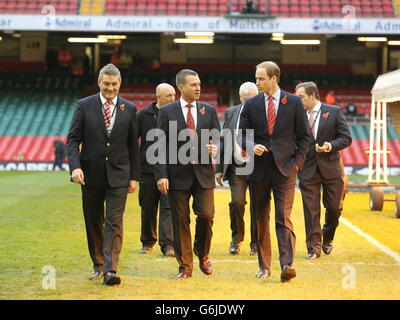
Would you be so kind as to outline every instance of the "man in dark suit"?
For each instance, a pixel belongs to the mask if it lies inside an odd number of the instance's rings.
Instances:
[[[57,166],[60,170],[64,170],[63,166],[62,168],[63,161],[65,157],[65,152],[66,150],[64,142],[62,141],[60,136],[57,136],[54,142],[54,150],[55,158],[53,166],[53,172]]]
[[[100,70],[98,81],[100,93],[85,98],[77,102],[67,139],[68,158],[72,181],[81,184],[83,209],[89,250],[95,272],[89,279],[101,279],[104,275],[104,284],[111,285],[120,284],[121,280],[117,272],[118,262],[123,240],[123,216],[128,192],[134,192],[139,178],[139,158],[137,132],[136,106],[118,96],[121,80],[120,72],[114,65],[108,64]]]
[[[185,279],[192,276],[193,264],[193,259],[190,226],[190,212],[189,201],[193,196],[193,203],[192,208],[196,217],[195,235],[193,252],[198,256],[200,270],[207,275],[212,275],[212,266],[208,256],[210,250],[214,212],[214,190],[215,186],[214,171],[211,156],[217,156],[217,148],[213,141],[219,141],[219,124],[215,108],[205,103],[199,101],[201,83],[197,73],[187,68],[179,72],[176,77],[176,85],[181,93],[181,97],[178,101],[168,104],[159,110],[158,127],[162,134],[159,139],[159,159],[163,159],[155,167],[155,174],[159,190],[164,194],[168,194],[171,203],[175,255],[179,265],[179,273],[175,279]],[[210,129],[217,133],[217,137],[210,138]]]
[[[139,194],[139,203],[141,207],[141,233],[140,240],[142,243],[141,253],[146,254],[151,252],[155,243],[157,242],[157,218],[158,206],[160,207],[159,211],[159,242],[163,255],[172,257],[174,256],[171,212],[168,196],[160,193],[157,187],[157,183],[154,176],[154,165],[149,164],[146,157],[146,153],[153,141],[146,138],[149,131],[157,128],[157,122],[159,109],[165,105],[175,100],[175,91],[174,87],[166,83],[160,83],[156,89],[156,95],[157,101],[152,102],[148,107],[141,109],[138,113],[138,135],[141,140],[140,148],[141,168],[141,172]]]
[[[326,255],[331,253],[335,231],[338,225],[342,207],[342,201],[345,189],[344,169],[342,159],[339,151],[349,146],[352,141],[350,130],[340,107],[320,103],[320,98],[316,84],[312,82],[306,82],[296,85],[296,93],[302,100],[307,116],[312,134],[312,139],[303,168],[298,172],[299,184],[302,195],[306,233],[306,242],[308,254],[305,259],[315,259],[320,257],[321,249],[321,237],[322,239],[322,249]],[[325,223],[321,233],[320,216],[320,196],[321,186],[323,191],[322,196],[323,204],[326,210],[325,215]]]
[[[295,191],[296,171],[302,167],[309,144],[310,138],[302,103],[299,97],[284,91],[279,88],[280,69],[273,61],[266,61],[256,66],[256,83],[260,94],[248,100],[245,105],[241,114],[239,127],[242,131],[243,150],[252,150],[254,157],[254,170],[249,176],[250,185],[251,205],[256,219],[258,256],[260,270],[256,277],[263,278],[270,276],[271,259],[271,243],[269,227],[271,189],[274,195],[276,228],[281,269],[281,281],[285,282],[295,277],[296,273],[293,264],[295,248],[295,235],[290,217]],[[246,129],[253,129],[253,139],[246,139]]]
[[[225,121],[223,127],[224,131],[229,134],[232,139],[226,140],[221,136],[220,161],[217,167],[216,180],[223,187],[223,181],[228,180],[231,192],[231,202],[229,203],[230,223],[232,238],[229,249],[229,253],[234,255],[240,252],[241,245],[244,239],[245,229],[244,217],[246,201],[246,193],[248,185],[248,180],[247,175],[239,175],[236,169],[243,166],[246,161],[242,156],[241,151],[241,147],[237,144],[236,137],[237,131],[239,126],[240,114],[244,104],[249,98],[258,94],[257,86],[252,82],[244,82],[239,89],[239,93],[241,104],[227,109],[224,114]],[[256,241],[257,240],[255,222],[251,216],[251,229],[250,255],[257,255]],[[229,155],[226,159],[225,155]]]

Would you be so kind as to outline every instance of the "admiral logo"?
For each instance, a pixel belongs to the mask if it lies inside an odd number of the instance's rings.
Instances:
[[[321,20],[315,19],[312,25],[312,29],[316,32],[335,32],[344,31],[342,32],[349,31],[360,31],[361,25],[360,21],[358,22],[357,22],[353,19],[344,19],[340,21],[342,22],[335,21]]]

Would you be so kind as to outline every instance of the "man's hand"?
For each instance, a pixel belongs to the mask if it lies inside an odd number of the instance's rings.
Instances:
[[[169,180],[166,178],[162,178],[157,181],[157,185],[158,189],[162,194],[167,195],[169,188]]]
[[[321,152],[328,152],[330,150],[331,146],[328,142],[325,142],[321,148],[318,144],[318,142],[315,146],[316,148],[316,152],[320,153]]]
[[[73,182],[83,185],[85,185],[84,176],[84,175],[83,171],[79,168],[73,170],[71,175]]]
[[[216,172],[215,177],[217,181],[220,186],[224,186],[222,179],[223,177],[223,173],[217,173]]]
[[[213,144],[212,140],[209,140],[209,144],[205,145],[207,146],[209,155],[212,155],[210,156],[215,157],[217,155],[217,151],[218,151],[217,145]]]
[[[255,155],[260,156],[265,152],[268,152],[267,148],[264,145],[258,144],[254,146],[253,150]]]
[[[136,191],[137,187],[137,181],[133,180],[130,180],[130,183],[128,189],[128,193],[134,193]]]

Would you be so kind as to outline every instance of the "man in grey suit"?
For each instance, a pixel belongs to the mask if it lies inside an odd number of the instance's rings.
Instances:
[[[306,236],[306,242],[308,253],[305,259],[315,259],[320,257],[322,237],[322,249],[325,254],[330,254],[332,249],[332,243],[342,209],[342,204],[345,188],[343,163],[339,151],[349,146],[352,141],[350,130],[340,107],[324,104],[319,101],[319,94],[316,84],[312,82],[306,82],[296,85],[296,94],[300,96],[306,111],[312,135],[312,139],[303,168],[298,172],[299,184],[302,196],[305,220]],[[325,208],[325,223],[321,233],[320,216],[320,194],[322,186],[322,201]]]
[[[257,86],[252,82],[244,82],[239,89],[239,93],[241,104],[232,107],[226,110],[224,116],[224,122],[223,129],[230,130],[228,131],[232,138],[232,144],[226,141],[228,145],[224,145],[224,137],[221,138],[220,159],[217,169],[216,178],[217,182],[223,187],[223,181],[228,180],[231,192],[231,201],[229,204],[230,219],[231,223],[232,239],[229,249],[229,253],[234,255],[240,252],[241,245],[244,239],[245,229],[244,217],[246,201],[246,193],[248,185],[248,180],[246,175],[241,175],[237,174],[236,169],[243,166],[246,161],[241,154],[241,147],[237,144],[236,137],[239,124],[240,113],[247,99],[258,94]],[[251,230],[250,255],[257,255],[256,239],[257,240],[255,223],[253,217],[251,217]],[[224,156],[229,155],[228,159]]]

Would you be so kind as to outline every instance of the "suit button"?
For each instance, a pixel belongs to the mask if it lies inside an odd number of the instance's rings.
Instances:
[[[110,146],[110,143],[107,143],[107,146]]]
[[[109,158],[107,157],[105,159],[107,162]]]

